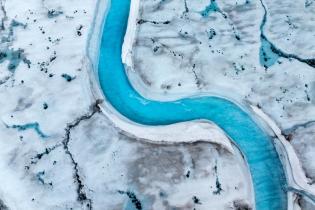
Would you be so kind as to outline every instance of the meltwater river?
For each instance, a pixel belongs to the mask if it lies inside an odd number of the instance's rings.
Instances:
[[[126,31],[130,7],[130,0],[112,0],[105,22],[102,36],[98,70],[101,87],[108,102],[118,111],[126,117],[135,122],[146,125],[163,125],[199,119],[206,119],[215,123],[224,130],[240,149],[248,163],[252,178],[255,195],[255,204],[257,210],[283,210],[287,209],[287,193],[285,188],[286,182],[284,171],[271,137],[264,132],[245,111],[232,102],[222,98],[209,96],[186,98],[168,102],[164,102],[149,100],[140,95],[132,86],[129,81],[122,62],[121,55],[123,42]]]

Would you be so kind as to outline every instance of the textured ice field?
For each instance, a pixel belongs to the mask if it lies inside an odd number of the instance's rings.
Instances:
[[[210,209],[232,209],[241,206],[252,206],[252,192],[244,161],[236,154],[232,155],[218,145],[205,143],[169,145],[154,145],[128,137],[122,132],[114,127],[108,119],[95,108],[87,75],[91,71],[86,68],[85,61],[86,57],[85,50],[88,32],[91,26],[96,1],[66,0],[32,0],[28,1],[10,0],[0,0],[0,117],[1,121],[0,126],[0,178],[1,182],[0,193],[0,209],[32,210],[37,209],[61,210],[68,209],[122,209],[136,198],[145,209]]]
[[[220,1],[182,1],[178,0],[168,1],[159,1],[141,0],[137,34],[132,54],[134,59],[133,68],[128,72],[131,80],[138,90],[147,97],[162,99],[185,95],[208,92],[232,98],[236,100],[255,105],[259,104],[262,109],[275,120],[295,148],[309,178],[313,179],[315,175],[315,168],[312,162],[314,155],[314,132],[315,106],[315,32],[313,28],[315,17],[315,3],[311,1]]]
[[[232,155],[217,145],[203,143],[172,146],[151,144],[128,137],[112,125],[107,118],[93,109],[95,100],[92,96],[87,77],[85,46],[92,21],[96,1],[70,0],[0,0],[0,149],[0,181],[0,209],[116,209],[123,209],[136,196],[143,206],[152,205],[148,209],[210,209],[235,209],[239,206],[251,206],[252,196],[244,162],[236,155]],[[134,72],[128,71],[133,84],[143,94],[151,98],[165,99],[190,94],[209,92],[260,105],[281,127],[291,141],[304,165],[304,169],[312,185],[315,176],[314,153],[314,139],[315,125],[311,122],[315,117],[315,81],[314,68],[304,60],[315,58],[314,20],[315,2],[311,0],[301,1],[263,1],[266,11],[260,1],[219,1],[141,0],[138,34],[134,48]],[[276,53],[264,48],[270,54],[266,61],[261,60],[262,44],[261,33],[268,39],[265,45],[270,47],[270,43],[277,48]],[[299,199],[296,208],[309,209],[313,208],[307,201]],[[264,13],[268,19],[263,24]],[[271,64],[267,69],[262,64]]]
[[[294,1],[296,5],[292,5],[292,1],[281,1],[281,3],[272,1],[217,1],[215,11],[209,9],[209,0],[204,0],[196,2],[175,0],[171,1],[158,1],[142,0],[140,15],[138,23],[138,33],[133,52],[134,58],[134,69],[136,73],[135,84],[144,94],[154,97],[170,94],[185,94],[203,92],[212,92],[222,95],[226,95],[255,104],[260,104],[266,112],[273,116],[283,129],[287,129],[296,124],[314,120],[315,116],[314,107],[315,93],[314,68],[306,63],[293,58],[287,58],[279,56],[277,62],[267,68],[260,63],[261,39],[261,33],[279,50],[288,54],[293,54],[306,59],[315,57],[315,33],[310,25],[313,25],[315,5],[304,6],[305,1]],[[264,12],[263,4],[266,8],[266,20],[263,24]],[[264,31],[260,30],[262,23]]]

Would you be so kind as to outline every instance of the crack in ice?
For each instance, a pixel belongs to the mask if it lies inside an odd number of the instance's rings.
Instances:
[[[45,148],[45,151],[37,154],[33,157],[30,159],[32,159],[31,164],[37,164],[39,160],[41,160],[43,156],[44,156],[48,155],[47,156],[53,151],[57,148],[63,145],[61,144],[57,144],[51,147]]]
[[[313,68],[315,68],[315,58],[302,58],[294,54],[287,53],[276,47],[267,37],[264,33],[264,28],[267,21],[267,13],[268,15],[267,9],[263,1],[264,0],[260,0],[260,2],[264,10],[264,14],[260,27],[261,48],[260,49],[260,61],[261,65],[265,67],[266,69],[268,68],[277,62],[280,57],[288,59],[294,59],[306,64]]]
[[[291,134],[297,130],[297,129],[303,127],[301,128],[306,128],[310,125],[314,123],[315,123],[315,120],[310,120],[312,121],[308,121],[304,123],[298,124],[296,124],[290,128],[284,130],[283,133],[286,136],[293,135]]]
[[[216,0],[211,0],[209,5],[206,6],[205,9],[199,12],[201,16],[205,17],[209,16],[209,14],[213,12],[217,12],[221,14],[222,16],[228,23],[232,29],[234,35],[237,40],[240,41],[241,39],[238,33],[237,32],[235,27],[233,23],[228,16],[228,15],[223,12],[220,8],[216,2]]]
[[[96,100],[96,101],[91,107],[91,112],[80,117],[73,122],[67,125],[66,130],[65,128],[66,133],[63,141],[62,142],[65,153],[69,156],[72,163],[74,167],[74,177],[77,184],[77,189],[78,199],[81,203],[82,204],[87,203],[86,206],[89,210],[92,210],[92,199],[87,197],[87,196],[84,190],[84,185],[82,180],[79,174],[79,168],[78,164],[75,160],[72,153],[70,152],[68,144],[69,144],[71,135],[71,130],[78,126],[81,122],[89,119],[93,117],[96,113],[100,112],[99,105],[103,101],[101,100]]]

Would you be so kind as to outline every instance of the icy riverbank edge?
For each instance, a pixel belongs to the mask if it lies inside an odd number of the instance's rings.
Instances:
[[[133,137],[147,141],[159,143],[170,144],[186,142],[190,143],[198,141],[202,141],[214,143],[221,145],[229,151],[234,153],[234,150],[229,140],[222,130],[212,123],[208,121],[197,121],[180,123],[168,126],[144,126],[130,121],[119,114],[105,99],[101,107],[104,114],[120,129]],[[87,54],[89,58],[86,61],[86,67],[95,71],[97,71],[98,55],[98,51],[100,42],[103,22],[104,24],[103,15],[107,9],[108,1],[104,0],[99,0],[96,7],[95,17],[88,41]],[[122,57],[123,61],[128,67],[132,67],[132,48],[136,32],[136,21],[138,14],[139,0],[133,0],[131,4],[131,9],[129,19],[128,26],[122,53]],[[306,183],[299,162],[294,151],[289,143],[285,144],[282,142],[286,152],[285,154],[288,154],[288,162],[283,162],[286,168],[287,176],[292,178],[301,186],[305,185],[300,183]],[[105,98],[102,93],[97,81],[97,72],[86,76],[90,77],[91,85],[94,98]],[[271,123],[256,112],[255,108],[253,111],[269,125],[274,130]],[[163,100],[171,100],[182,97],[177,95],[162,99]],[[292,174],[289,173],[288,167],[293,167],[300,170],[296,171],[291,170]],[[289,209],[291,209],[292,203],[289,198]],[[244,104],[233,98],[233,101],[239,102],[236,104]],[[278,148],[278,152],[282,153],[282,150]],[[131,77],[131,83],[135,83],[134,82]],[[288,178],[290,182],[293,180]],[[293,186],[291,182],[289,186]],[[246,169],[249,176],[248,169]],[[282,139],[277,135],[280,140]]]

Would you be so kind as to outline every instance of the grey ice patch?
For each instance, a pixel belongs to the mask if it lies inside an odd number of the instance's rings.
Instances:
[[[237,200],[233,202],[233,207],[234,205],[235,210],[252,210],[252,207],[247,203],[245,202],[247,201],[241,200]]]
[[[313,81],[310,86],[310,89],[309,96],[312,103],[313,104],[315,104],[315,81]]]
[[[300,197],[298,201],[298,203],[302,210],[313,210],[315,209],[315,205],[308,200],[303,197]]]
[[[0,210],[9,210],[9,209],[0,198]]]
[[[314,184],[315,176],[315,165],[312,157],[313,157],[315,145],[315,141],[314,137],[315,133],[315,122],[308,122],[306,123],[301,125],[291,130],[292,136],[292,138],[291,143],[297,153],[298,157],[302,164],[302,166],[307,177],[310,179],[309,184]]]
[[[306,0],[305,2],[305,6],[306,8],[311,6],[312,4],[313,6],[314,0]]]

